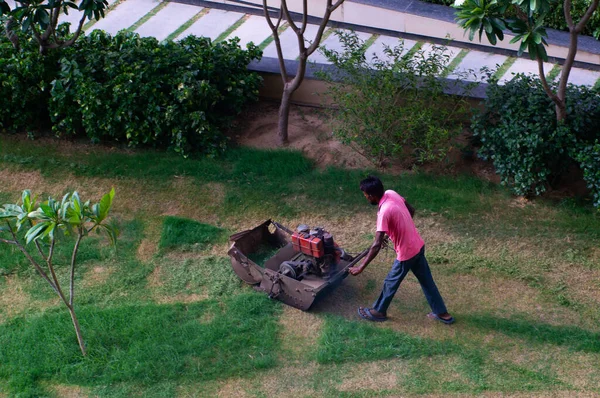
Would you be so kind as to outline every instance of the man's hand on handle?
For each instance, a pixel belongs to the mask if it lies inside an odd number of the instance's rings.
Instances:
[[[348,269],[349,273],[355,276],[360,274],[367,266],[378,254],[386,238],[386,234],[384,232],[378,231],[375,237],[372,245],[365,259],[361,265],[355,266]]]

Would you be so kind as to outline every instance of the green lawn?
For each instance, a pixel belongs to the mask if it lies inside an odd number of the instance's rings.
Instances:
[[[81,246],[75,303],[90,355],[81,357],[67,312],[15,249],[0,244],[0,396],[200,397],[209,396],[261,397],[282,396],[345,397],[510,394],[529,396],[600,395],[600,215],[583,200],[521,202],[493,184],[466,176],[435,176],[418,173],[381,176],[387,187],[400,191],[417,209],[416,223],[426,241],[428,256],[437,283],[457,323],[448,327],[425,318],[428,308],[415,278],[409,275],[393,302],[388,323],[373,324],[357,319],[356,306],[372,304],[395,255],[386,251],[361,275],[347,280],[307,314],[272,301],[238,280],[229,266],[227,236],[272,218],[293,228],[300,223],[326,226],[342,246],[355,253],[370,244],[375,226],[375,208],[367,204],[357,186],[368,170],[319,169],[297,152],[233,148],[221,159],[183,159],[177,155],[148,151],[131,151],[52,140],[28,141],[0,136],[0,202],[16,201],[26,187],[42,197],[77,189],[83,198],[97,200],[114,185],[116,193],[112,217],[120,224],[121,234],[116,252],[100,237],[93,235]],[[65,279],[69,254],[65,244],[57,248],[56,265]]]

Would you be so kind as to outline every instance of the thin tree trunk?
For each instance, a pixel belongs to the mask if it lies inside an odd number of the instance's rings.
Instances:
[[[285,83],[283,91],[281,102],[279,110],[278,133],[280,145],[287,145],[289,141],[288,138],[288,126],[290,106],[290,102],[293,91],[289,85]]]
[[[83,356],[86,356],[86,350],[85,343],[82,336],[78,320],[73,307],[67,305],[76,333],[77,338],[79,346],[81,350]]]

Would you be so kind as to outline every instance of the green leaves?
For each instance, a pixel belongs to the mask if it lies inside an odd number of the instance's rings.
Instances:
[[[118,229],[112,224],[105,223],[113,203],[115,192],[114,187],[110,192],[103,196],[98,203],[91,205],[89,201],[82,204],[78,192],[66,193],[60,202],[52,198],[36,206],[36,197],[32,197],[29,189],[22,192],[21,204],[4,204],[0,210],[0,220],[15,224],[17,232],[24,227],[28,227],[24,237],[27,244],[40,239],[47,239],[52,240],[56,238],[56,233],[74,234],[84,236],[94,229],[105,232],[114,246],[118,236]]]
[[[227,140],[222,132],[247,103],[258,98],[257,91],[262,79],[255,73],[248,71],[247,66],[253,59],[261,58],[261,51],[253,45],[245,51],[240,48],[237,41],[211,43],[210,39],[190,36],[177,43],[172,42],[160,43],[155,38],[143,38],[132,32],[122,32],[113,37],[104,32],[96,31],[81,39],[61,57],[58,75],[51,90],[50,111],[55,133],[72,135],[84,133],[94,142],[102,140],[125,142],[131,147],[148,146],[168,148],[185,156],[191,153],[216,156],[224,150]],[[97,215],[101,219],[100,208]]]
[[[547,32],[543,25],[544,17],[550,8],[550,0],[511,0],[513,2],[492,0],[466,0],[458,9],[456,16],[457,23],[469,33],[469,40],[473,40],[477,32],[481,41],[484,32],[491,45],[496,45],[498,40],[502,41],[504,37],[504,30],[510,30],[515,36],[509,43],[520,43],[518,55],[522,55],[526,50],[532,59],[540,59],[547,61],[546,43]],[[517,18],[513,19],[516,14]]]

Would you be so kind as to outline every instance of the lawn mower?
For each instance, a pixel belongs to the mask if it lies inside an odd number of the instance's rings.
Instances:
[[[291,306],[305,311],[339,284],[349,273],[348,269],[356,264],[368,253],[368,248],[354,257],[337,245],[332,235],[323,228],[300,225],[294,232],[270,219],[255,228],[234,234],[230,238],[232,244],[228,252],[234,272],[246,283],[254,285],[256,289],[267,293],[270,298],[279,300]]]

